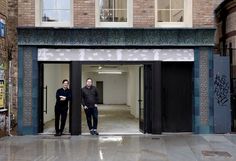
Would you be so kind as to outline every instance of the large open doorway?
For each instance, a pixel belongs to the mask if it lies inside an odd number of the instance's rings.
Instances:
[[[41,65],[42,74],[41,87],[42,99],[41,97],[42,102],[43,102],[41,107],[40,108],[41,113],[40,114],[40,128],[39,132],[45,134],[55,134],[55,113],[54,111],[56,99],[56,93],[57,89],[62,88],[62,80],[66,79],[70,80],[70,65],[67,63],[61,64],[63,63],[47,63]],[[69,110],[66,123],[64,131],[65,135],[70,133],[69,126],[70,121]]]
[[[99,96],[99,107],[98,105],[99,115],[98,129],[101,134],[140,134],[144,132],[141,127],[143,124],[140,125],[140,122],[144,122],[144,66],[140,64],[141,65],[130,65],[108,64],[90,64],[82,66],[82,82],[81,87],[85,86],[86,80],[88,78],[93,78],[93,83],[97,88]],[[82,134],[88,134],[89,132],[87,125],[86,118],[85,114],[82,108]]]
[[[81,89],[85,84],[85,80],[89,77],[93,78],[95,84],[98,88],[100,97],[99,112],[99,124],[98,129],[101,134],[136,134],[145,133],[160,134],[163,132],[192,132],[192,94],[193,90],[192,83],[192,62],[137,62],[133,63],[127,62],[120,63],[112,62],[77,62],[73,62],[64,64],[60,63],[43,63],[40,65],[41,75],[41,98],[42,104],[40,124],[42,129],[38,131],[48,134],[54,133],[54,116],[55,94],[56,90],[61,87],[61,82],[64,78],[71,80],[72,99],[70,111],[70,115],[68,114],[67,124],[65,132],[74,135],[88,133],[88,130],[83,109],[80,108],[81,100]]]

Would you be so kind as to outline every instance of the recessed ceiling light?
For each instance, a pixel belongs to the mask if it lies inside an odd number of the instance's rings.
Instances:
[[[99,71],[98,74],[122,74],[122,72],[120,71]]]

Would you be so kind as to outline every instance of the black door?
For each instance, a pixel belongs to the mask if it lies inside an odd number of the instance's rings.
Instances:
[[[160,115],[161,107],[161,94],[160,90],[161,84],[160,82],[161,78],[161,63],[159,62],[155,62],[152,64],[145,64],[139,68],[139,119],[139,123],[140,131],[144,133],[160,134],[161,132],[161,113]]]
[[[39,115],[38,119],[39,117],[38,122],[39,126],[38,127],[38,133],[42,133],[44,129],[44,107],[45,109],[44,104],[44,91],[45,93],[44,82],[43,84],[44,80],[44,67],[43,63],[39,63],[39,102],[38,107],[39,105],[38,114]]]
[[[162,126],[163,132],[192,132],[192,63],[180,62],[179,63],[175,62],[162,62],[162,98],[163,102],[162,111]]]
[[[99,101],[98,102],[99,104],[103,104],[103,81],[96,81],[96,86],[98,93]]]

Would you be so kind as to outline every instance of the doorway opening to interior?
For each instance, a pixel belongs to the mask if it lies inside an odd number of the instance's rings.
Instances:
[[[99,101],[98,102],[98,131],[102,134],[142,134],[140,122],[143,122],[144,118],[144,66],[140,64],[131,65],[127,64],[123,65],[117,64],[86,64],[82,66],[82,83],[81,85],[83,88],[86,84],[86,78],[92,78],[93,84],[97,88]],[[86,116],[83,108],[81,109],[82,117],[82,134],[89,134],[89,130],[87,125]]]
[[[39,120],[40,126],[39,133],[46,134],[55,134],[55,111],[56,95],[56,91],[60,88],[62,88],[62,82],[65,78],[66,79],[70,81],[70,64],[68,63],[44,63],[40,65],[41,75],[40,85],[41,99],[42,104],[39,109]],[[67,106],[69,106],[69,110],[68,110],[66,122],[63,134],[70,134],[70,124],[71,120],[70,113],[70,105]],[[60,128],[60,123],[59,126]]]

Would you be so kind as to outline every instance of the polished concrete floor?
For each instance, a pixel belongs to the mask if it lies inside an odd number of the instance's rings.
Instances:
[[[99,114],[98,131],[102,134],[141,134],[139,131],[139,123],[137,118],[136,118],[132,115],[130,113],[129,107],[125,105],[100,105],[98,106]],[[50,121],[45,124],[44,134],[53,134],[55,133],[54,126],[54,120]],[[82,112],[82,134],[88,134],[89,132],[87,125],[85,114],[83,109]],[[65,133],[69,134],[69,119],[67,119],[67,121],[65,129]]]
[[[162,136],[147,135],[143,135],[109,136],[73,136],[65,135],[61,137],[55,137],[51,135],[25,136],[4,137],[0,139],[0,161],[236,161],[236,135],[160,135]]]

